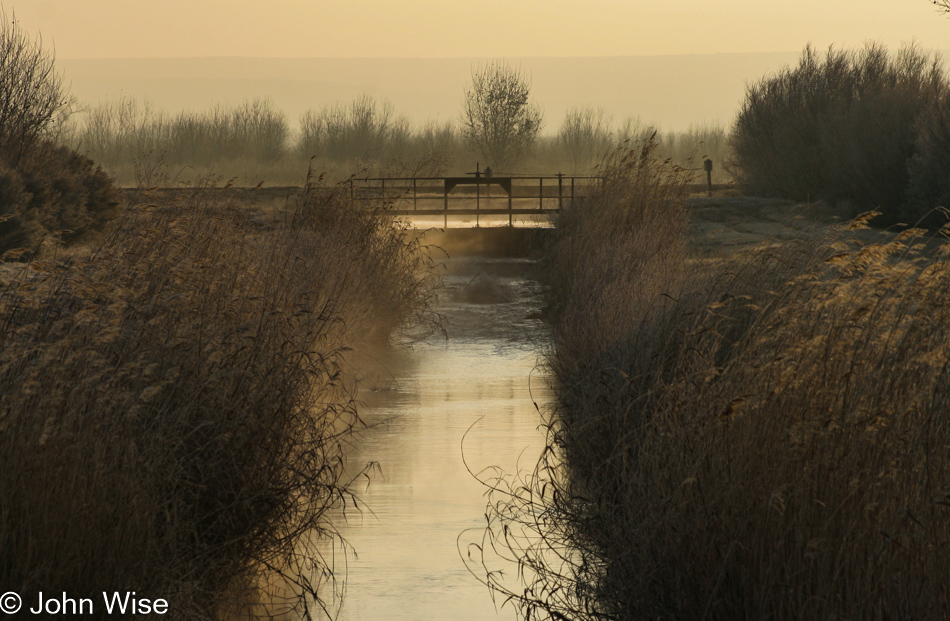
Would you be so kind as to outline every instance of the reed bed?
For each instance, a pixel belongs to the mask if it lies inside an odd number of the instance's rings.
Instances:
[[[131,208],[101,245],[84,251],[54,251],[23,269],[0,271],[0,546],[4,551],[0,582],[30,602],[38,591],[93,597],[103,590],[136,591],[140,597],[166,598],[175,619],[213,619],[319,611],[328,582],[332,587],[340,569],[321,553],[334,532],[327,512],[350,503],[343,467],[344,447],[360,423],[345,354],[351,348],[385,340],[397,329],[423,317],[434,279],[426,254],[384,215],[382,206],[360,209],[348,203],[346,190],[311,180],[291,217],[261,222],[233,204],[197,189],[183,191],[177,202],[161,205],[143,203]]]
[[[660,180],[676,172],[643,151],[635,165],[616,170],[628,180],[583,207],[586,218],[569,219],[550,255],[548,280],[555,339],[548,360],[558,400],[548,416],[548,447],[532,476],[517,478],[494,473],[484,479],[493,488],[486,539],[471,552],[487,584],[531,619],[938,619],[950,616],[950,487],[949,425],[950,318],[945,301],[950,293],[950,249],[941,239],[922,240],[923,231],[910,230],[866,243],[852,238],[873,214],[842,226],[706,264],[690,262],[682,210]],[[515,587],[501,575],[497,555],[516,563],[525,584]]]

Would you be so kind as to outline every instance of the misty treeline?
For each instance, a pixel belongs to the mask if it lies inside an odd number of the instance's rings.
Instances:
[[[258,182],[300,184],[310,167],[345,176],[357,171],[373,174],[460,174],[472,170],[476,163],[487,164],[476,148],[467,141],[460,123],[451,121],[416,123],[386,101],[364,95],[347,102],[340,102],[304,112],[296,125],[267,98],[199,111],[170,112],[156,109],[148,102],[125,97],[78,109],[61,128],[64,142],[101,164],[123,184],[133,184],[157,166],[163,166],[181,181],[211,173],[251,184]],[[727,131],[720,125],[697,125],[685,131],[658,131],[656,127],[631,118],[618,123],[602,109],[572,108],[555,132],[542,135],[505,173],[594,173],[603,156],[625,140],[639,140],[656,132],[661,154],[685,165],[707,156],[720,162],[726,157]]]
[[[802,200],[850,201],[857,211],[879,209],[883,215],[877,222],[914,224],[923,218],[939,219],[933,208],[950,204],[950,81],[941,57],[909,45],[893,53],[877,43],[854,50],[828,49],[824,55],[807,46],[796,67],[787,67],[750,85],[734,124],[731,137],[735,174],[750,193]]]

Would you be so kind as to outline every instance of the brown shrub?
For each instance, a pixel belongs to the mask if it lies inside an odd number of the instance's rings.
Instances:
[[[7,166],[0,159],[0,254],[17,249],[25,249],[27,257],[35,254],[43,240],[51,236],[63,242],[89,241],[103,232],[118,214],[119,196],[111,178],[88,158],[66,147],[57,147],[44,143],[33,148],[19,160],[16,166]]]
[[[903,220],[911,224],[923,224],[936,228],[947,222],[946,210],[950,205],[950,98],[945,97],[926,114],[919,119],[917,136],[914,155],[908,163],[909,180],[905,205],[901,215]]]
[[[785,68],[750,85],[735,122],[731,142],[738,181],[757,194],[798,199],[849,200],[862,209],[881,209],[888,224],[899,220],[909,181],[908,164],[915,151],[919,120],[948,94],[948,81],[938,55],[928,56],[911,46],[891,55],[880,45],[868,45],[860,50],[846,51],[830,49],[823,58],[810,47],[806,48],[796,68]]]

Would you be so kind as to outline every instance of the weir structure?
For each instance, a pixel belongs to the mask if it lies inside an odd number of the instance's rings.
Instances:
[[[514,226],[514,216],[547,217],[579,199],[589,196],[602,178],[595,176],[571,176],[559,173],[554,175],[495,176],[487,171],[472,173],[468,176],[436,177],[396,177],[354,178],[349,180],[349,190],[354,200],[369,201],[383,201],[392,205],[391,213],[395,216],[420,217],[442,216],[444,225],[447,229],[450,216],[475,216],[475,225],[479,226],[482,216],[508,216],[508,226]]]

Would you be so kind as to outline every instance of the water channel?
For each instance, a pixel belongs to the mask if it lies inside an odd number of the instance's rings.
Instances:
[[[489,592],[467,571],[459,551],[480,538],[485,525],[486,489],[469,472],[497,466],[509,473],[533,468],[544,442],[537,406],[543,408],[550,398],[549,389],[538,367],[538,350],[547,337],[540,315],[539,285],[529,277],[533,263],[526,259],[462,257],[445,260],[446,275],[436,308],[444,316],[447,336],[432,335],[383,366],[390,369],[371,380],[362,415],[372,428],[362,433],[347,460],[355,467],[377,461],[379,470],[369,483],[358,486],[359,497],[370,511],[348,512],[346,521],[338,520],[341,532],[357,555],[348,559],[346,592],[339,617],[343,621],[398,620],[491,620],[515,618],[510,606],[497,611]]]

